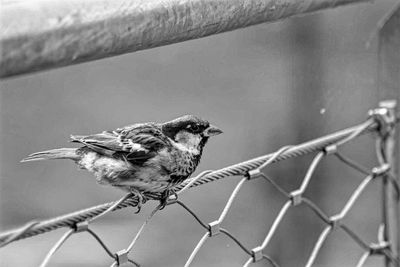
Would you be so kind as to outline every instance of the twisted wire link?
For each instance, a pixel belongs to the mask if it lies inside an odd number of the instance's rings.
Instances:
[[[228,201],[219,217],[216,221],[209,223],[208,227],[208,231],[199,241],[186,262],[184,267],[189,267],[196,255],[207,239],[216,235],[220,233],[221,229],[220,225],[225,218],[228,212],[231,207],[233,202],[243,185],[250,177],[249,175],[245,175],[237,185],[231,194]],[[258,167],[258,171],[264,168],[273,162],[286,151],[287,151],[294,146],[285,146],[280,149],[271,155],[271,157]],[[238,240],[231,235],[224,229],[224,233],[229,237],[231,237],[247,254],[250,251],[242,245]],[[264,258],[268,260],[273,266],[278,266],[269,256],[265,255],[264,254]],[[194,212],[189,212],[192,214]],[[194,181],[192,184],[196,182]]]
[[[40,267],[45,267],[49,262],[51,258],[55,253],[73,234],[81,232],[87,232],[94,237],[96,241],[100,244],[104,251],[116,262],[118,261],[118,256],[114,255],[113,254],[110,249],[106,246],[104,242],[94,231],[89,228],[89,223],[102,217],[108,213],[112,212],[116,207],[129,198],[133,196],[133,193],[129,193],[111,205],[105,210],[99,214],[91,218],[86,221],[76,224],[61,237],[49,251],[42,262]],[[140,266],[137,263],[127,257],[127,261],[131,263],[136,266]]]
[[[328,222],[324,219],[328,224],[321,233],[316,243],[306,264],[306,267],[310,267],[314,262],[320,249],[330,233],[334,231],[338,226],[342,229],[358,244],[365,250],[369,251],[370,246],[366,243],[356,234],[345,225],[341,222],[348,213],[356,201],[365,190],[368,184],[375,178],[384,176],[386,174],[382,172],[382,173],[376,175],[373,174],[366,176],[353,192],[348,200],[345,205],[339,213],[330,217]]]
[[[186,267],[190,266],[190,265],[198,252],[207,239],[216,235],[220,233],[220,225],[225,218],[228,212],[231,207],[233,202],[237,195],[239,191],[242,187],[245,181],[247,181],[247,177],[243,178],[242,178],[233,191],[230,196],[225,206],[218,219],[215,221],[208,224],[208,230],[199,241],[195,248],[189,257],[187,261],[184,266]]]
[[[392,255],[387,253],[386,250],[387,249],[389,244],[385,241],[384,234],[385,224],[381,223],[378,230],[378,243],[371,243],[368,250],[365,251],[360,258],[357,263],[356,267],[361,267],[365,264],[369,257],[380,253],[390,258],[395,262],[397,259],[393,258]]]
[[[162,208],[162,204],[160,203],[150,214],[139,229],[135,236],[126,249],[117,252],[117,257],[116,261],[110,266],[117,266],[121,264],[121,260],[120,260],[122,257],[126,259],[124,260],[127,261],[133,264],[138,266],[138,264],[132,260],[129,259],[128,255],[139,238],[139,237],[142,233],[144,229],[148,224],[155,214],[158,211]]]
[[[219,231],[227,236],[237,244],[244,252],[250,256],[252,255],[252,252],[241,242],[233,235],[225,229],[221,227],[220,227]],[[209,228],[196,214],[183,203],[179,201],[177,203],[180,205],[187,211],[198,221],[201,226],[207,230],[209,230]],[[189,264],[193,261],[194,257],[200,249],[203,244],[207,238],[206,239],[205,234],[200,240],[196,246],[194,250],[188,260]],[[279,267],[279,266],[272,258],[267,255],[263,255],[264,258],[270,262],[273,267]]]
[[[296,206],[301,203],[302,194],[304,193],[318,165],[321,161],[325,155],[325,151],[321,151],[315,156],[310,165],[307,171],[299,188],[293,191],[289,195],[282,189],[284,195],[289,196],[287,200],[280,210],[273,223],[267,235],[261,245],[255,248],[253,248],[251,257],[247,261],[243,266],[249,266],[252,262],[256,262],[264,258],[262,252],[264,250],[271,240],[279,225],[283,219],[285,215],[291,206]],[[277,186],[273,186],[277,188]]]
[[[252,255],[252,253],[246,246],[227,230],[225,228],[219,227],[219,231],[227,236],[237,244],[244,252],[250,256]],[[175,202],[185,209],[188,213],[192,215],[192,216],[202,227],[208,231],[210,230],[209,226],[208,226],[189,208],[182,202],[178,200],[179,201]],[[191,255],[187,261],[189,264],[193,261],[194,257],[200,249],[201,247],[205,242],[209,235],[209,232],[206,232],[206,233],[199,241]],[[273,267],[279,267],[279,265],[270,257],[266,255],[263,255],[265,259],[269,261]]]
[[[364,167],[337,152],[337,147],[351,140],[364,131],[360,128],[345,138],[324,148],[323,152],[320,152],[314,159],[307,171],[307,173],[301,184],[300,188],[291,192],[289,200],[283,205],[273,223],[262,245],[253,249],[253,256],[243,265],[246,266],[261,259],[261,257],[257,257],[257,253],[260,255],[270,241],[278,226],[289,209],[291,205],[295,206],[301,203],[305,200],[302,196],[308,185],[317,165],[318,165],[324,155],[333,152],[340,160],[354,169],[364,174],[369,174]],[[308,199],[306,199],[305,204],[314,211],[314,213],[328,225],[321,233],[316,243],[306,264],[307,267],[312,266],[317,256],[319,251],[329,234],[335,229],[336,225],[340,226],[351,238],[363,248],[369,251],[370,247],[357,235],[345,225],[340,222],[346,215],[369,183],[375,178],[382,175],[386,176],[387,168],[386,163],[381,160],[381,166],[373,169],[373,174],[366,177],[356,189],[351,196],[340,213],[329,218],[317,205]],[[268,176],[261,175],[267,180],[280,192],[284,195],[288,194],[276,184]],[[393,260],[392,256],[389,257]]]
[[[57,250],[73,235],[77,233],[86,232],[90,234],[100,245],[109,257],[113,259],[115,263],[119,261],[118,252],[117,254],[113,254],[110,249],[106,246],[104,242],[94,231],[89,228],[89,221],[87,221],[76,225],[75,228],[72,228],[65,233],[54,245],[49,251],[42,262],[40,266],[40,267],[44,267],[47,266],[50,260]],[[126,261],[129,262],[137,267],[140,267],[140,265],[128,257],[126,257]]]
[[[399,263],[398,257],[394,256],[391,250],[386,249],[390,246],[384,237],[383,232],[384,227],[381,227],[377,238],[380,239],[380,243],[368,245],[345,225],[341,224],[341,220],[344,218],[360,195],[366,187],[374,178],[379,177],[386,178],[390,176],[390,166],[385,155],[388,153],[384,143],[384,137],[380,135],[376,143],[376,149],[378,161],[381,165],[373,169],[371,175],[367,176],[355,190],[340,213],[330,218],[331,224],[326,227],[321,233],[306,265],[307,267],[312,265],[317,255],[319,250],[329,234],[329,233],[333,231],[336,225],[338,225],[354,239],[360,246],[366,250],[358,261],[357,266],[361,266],[365,263],[369,256],[376,254],[382,254],[393,262]],[[366,172],[365,168],[338,153],[335,153],[338,158],[343,162],[352,167],[360,172],[365,174]],[[399,196],[398,184],[395,178],[391,179],[395,181],[394,186],[397,191],[397,196]],[[386,222],[382,225],[385,226]]]
[[[390,172],[390,166],[386,157],[387,147],[383,135],[379,135],[376,146],[378,161],[380,165],[372,170],[372,174],[363,166],[343,155],[337,151],[338,147],[365,133],[382,129],[382,121],[373,116],[361,124],[308,142],[295,146],[285,146],[273,153],[243,162],[215,171],[208,170],[174,188],[177,192],[167,204],[177,204],[184,208],[206,231],[197,244],[186,262],[185,267],[190,265],[198,252],[208,239],[222,233],[233,241],[250,257],[243,266],[248,266],[252,263],[264,259],[275,267],[279,266],[273,259],[263,252],[271,240],[279,225],[291,207],[304,204],[316,214],[327,225],[318,238],[307,262],[306,267],[312,266],[320,250],[330,233],[339,228],[345,232],[358,244],[365,250],[356,266],[363,266],[369,257],[373,255],[384,255],[387,259],[399,263],[398,257],[392,253],[389,242],[384,239],[384,227],[379,228],[378,244],[367,244],[353,231],[341,222],[370,182],[376,178],[381,177],[392,182],[399,199],[400,193],[398,182]],[[261,245],[252,249],[248,248],[226,229],[220,226],[245,182],[260,177],[266,180],[287,199],[280,210]],[[140,228],[127,248],[113,254],[103,241],[94,231],[89,228],[90,223],[115,210],[138,205],[138,197],[130,193],[115,202],[108,203],[44,221],[35,221],[15,230],[0,234],[0,248],[14,241],[57,229],[64,226],[70,228],[59,240],[48,253],[40,266],[45,267],[55,253],[69,237],[76,233],[87,232],[98,241],[104,250],[114,261],[111,266],[119,266],[125,263],[140,266],[136,262],[129,258],[129,254],[145,228],[156,212],[161,209],[161,204],[154,209]],[[362,174],[367,175],[353,192],[343,208],[338,214],[330,217],[311,200],[303,196],[317,167],[324,157],[333,153],[339,160]],[[197,215],[182,202],[178,200],[177,196],[190,188],[231,176],[244,176],[235,187],[217,220],[206,225]],[[270,164],[290,158],[305,155],[314,152],[318,152],[312,161],[298,189],[288,193],[261,170]],[[147,199],[160,199],[160,194],[144,193]],[[382,226],[386,226],[385,221]]]
[[[336,157],[349,166],[361,173],[365,175],[368,175],[369,173],[368,169],[366,167],[355,161],[342,154],[343,153],[336,152],[335,155]],[[397,199],[399,202],[400,198],[400,187],[399,183],[396,178],[392,173],[388,173],[387,176],[387,177],[393,186],[396,192]]]

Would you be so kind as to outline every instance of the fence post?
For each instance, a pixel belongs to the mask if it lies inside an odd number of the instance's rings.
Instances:
[[[382,22],[379,29],[378,52],[378,95],[380,100],[389,99],[395,99],[399,104],[400,98],[400,4],[397,4],[393,10]],[[384,184],[384,213],[386,225],[385,233],[386,237],[391,244],[392,251],[398,258],[400,254],[400,218],[399,203],[396,199],[395,191],[393,185],[387,181]],[[399,182],[399,172],[400,166],[399,162],[400,148],[399,135],[398,130],[394,135],[393,151],[388,151],[390,163],[393,167],[392,173]],[[386,267],[399,267],[400,265],[393,262],[386,258]],[[380,106],[384,108],[388,102],[383,101]]]

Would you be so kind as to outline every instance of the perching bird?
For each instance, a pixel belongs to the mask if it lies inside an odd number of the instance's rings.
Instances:
[[[94,173],[99,184],[111,185],[133,193],[139,197],[138,213],[141,205],[145,200],[142,193],[149,192],[160,192],[168,196],[171,188],[181,183],[193,173],[200,161],[203,149],[210,136],[217,135],[223,133],[220,129],[212,125],[207,121],[191,115],[186,115],[164,123],[139,123],[114,130],[86,136],[71,135],[71,141],[84,145],[78,148],[62,148],[34,153],[25,158],[22,162],[52,159],[72,159],[81,168]]]

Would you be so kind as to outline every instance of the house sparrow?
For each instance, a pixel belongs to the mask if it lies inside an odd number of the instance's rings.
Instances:
[[[138,213],[140,210],[141,204],[145,202],[144,192],[160,192],[166,195],[162,201],[166,201],[170,191],[174,186],[181,183],[193,173],[199,163],[203,149],[210,136],[214,136],[223,133],[220,129],[212,125],[207,121],[191,115],[186,115],[164,123],[139,123],[114,130],[86,136],[71,135],[71,141],[83,145],[78,148],[62,148],[34,153],[21,161],[22,162],[52,159],[71,159],[81,168],[93,173],[98,183],[118,187],[139,196]]]

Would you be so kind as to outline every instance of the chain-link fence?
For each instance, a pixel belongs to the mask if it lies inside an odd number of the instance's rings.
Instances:
[[[253,263],[264,260],[274,267],[279,266],[278,262],[268,255],[266,249],[286,214],[300,205],[304,205],[315,213],[315,220],[320,220],[326,224],[315,243],[306,263],[299,264],[307,267],[312,266],[328,236],[338,231],[344,231],[364,252],[354,266],[361,267],[372,256],[380,256],[384,257],[388,266],[400,266],[399,254],[394,248],[398,247],[397,237],[389,234],[397,231],[398,223],[398,217],[388,216],[390,209],[398,209],[400,194],[400,187],[394,171],[393,156],[395,145],[395,125],[398,119],[395,113],[395,101],[385,101],[377,109],[370,111],[368,120],[360,124],[302,144],[283,147],[276,152],[221,169],[212,171],[206,171],[176,187],[176,194],[170,197],[167,204],[178,205],[188,212],[205,232],[186,261],[185,266],[190,266],[200,249],[206,245],[207,240],[222,234],[233,240],[249,258],[242,266],[249,266]],[[89,227],[92,223],[108,213],[120,209],[138,205],[138,197],[128,194],[116,202],[108,203],[44,221],[33,221],[20,228],[0,234],[0,248],[12,242],[65,227],[69,229],[50,250],[40,266],[47,266],[54,254],[70,236],[80,232],[85,232],[91,235],[102,247],[110,257],[113,262],[110,266],[118,266],[128,263],[135,266],[140,266],[136,261],[129,256],[147,224],[161,207],[157,206],[150,214],[126,248],[117,252],[111,251],[104,240]],[[277,214],[274,221],[262,243],[255,247],[248,247],[227,229],[223,227],[226,216],[244,184],[254,179],[264,179],[276,190],[284,196],[286,200]],[[311,199],[304,196],[316,169],[321,162],[333,156],[365,177],[354,190],[341,210],[337,214],[329,215],[325,212]],[[377,180],[382,180],[383,187],[390,187],[394,190],[383,190],[384,194],[393,193],[394,203],[387,203],[388,195],[383,195],[383,212],[376,242],[368,243],[342,220],[351,215],[351,209],[362,193]],[[179,199],[180,195],[188,189],[231,176],[243,176],[232,192],[223,210],[218,218],[211,222],[204,222],[195,212]],[[314,158],[310,164],[299,188],[290,192],[285,191],[281,186],[263,172],[268,165],[291,158],[303,156],[314,152]],[[376,136],[376,154],[378,161],[378,165],[371,168],[364,167],[355,161],[342,154],[341,147],[347,143],[366,133],[371,133]],[[155,200],[159,199],[161,195],[148,193],[145,197]],[[374,189],[382,190],[378,184]]]

